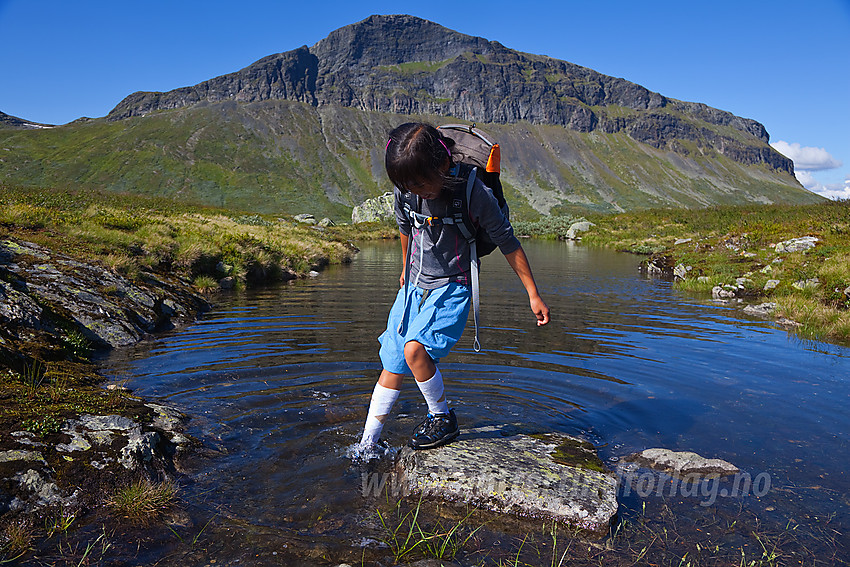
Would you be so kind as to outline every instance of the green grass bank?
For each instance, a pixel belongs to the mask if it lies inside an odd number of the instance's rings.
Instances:
[[[586,218],[595,224],[589,231],[580,233],[582,245],[603,246],[625,252],[647,255],[649,261],[672,270],[681,263],[680,275],[674,277],[676,287],[685,291],[709,295],[716,286],[734,288],[735,295],[753,302],[776,302],[774,315],[798,323],[797,331],[803,337],[847,344],[850,340],[850,201],[831,201],[813,205],[760,205],[717,207],[702,209],[657,209],[611,215],[591,215]],[[539,237],[562,238],[575,218],[555,217],[532,223],[516,223],[518,233]],[[777,244],[806,236],[817,238],[815,246],[807,250],[794,252],[777,251]]]

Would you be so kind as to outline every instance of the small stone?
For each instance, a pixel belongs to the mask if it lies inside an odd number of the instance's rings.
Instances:
[[[326,227],[336,226],[335,225],[331,218],[325,217],[318,222],[317,226],[325,228]]]
[[[765,283],[764,290],[765,291],[769,291],[776,288],[781,282],[779,281],[781,280],[775,280],[771,279],[773,280],[769,280]]]
[[[157,414],[153,421],[153,426],[168,431],[173,431],[181,426],[186,420],[186,416],[175,409],[162,405],[148,402],[145,406],[151,409]]]
[[[812,278],[810,279],[797,281],[792,284],[792,287],[799,290],[813,289],[819,287],[820,283],[818,278]]]
[[[230,290],[234,289],[236,282],[235,278],[231,276],[227,276],[227,277],[220,279],[218,282],[220,289],[225,290]]]
[[[674,243],[675,246],[691,242],[693,240],[690,238],[687,238],[683,239],[677,239]]]
[[[715,286],[712,290],[712,297],[716,299],[727,299],[735,297],[735,288],[728,289],[729,286]]]
[[[79,422],[84,428],[92,430],[129,430],[137,426],[136,422],[129,418],[117,415],[95,415],[85,414],[80,416]]]
[[[776,302],[766,302],[756,305],[749,305],[745,307],[743,311],[748,314],[752,315],[761,316],[770,316],[777,306]]]
[[[47,465],[47,463],[41,453],[36,451],[14,450],[8,450],[6,451],[0,451],[0,463],[3,463],[15,461],[21,461],[36,462],[40,464]]]
[[[309,277],[314,278],[319,276],[320,274],[319,272],[312,270],[308,273],[308,275]]]
[[[119,461],[125,468],[133,470],[137,467],[139,462],[149,462],[153,457],[156,446],[160,439],[158,433],[154,432],[148,432],[144,433],[138,428],[130,432],[127,445],[121,449]]]

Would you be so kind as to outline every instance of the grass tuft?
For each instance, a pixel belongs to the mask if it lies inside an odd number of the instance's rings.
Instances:
[[[177,501],[177,486],[171,481],[166,481],[159,483],[154,483],[147,479],[143,479],[134,482],[116,491],[106,503],[118,514],[129,519],[134,523],[143,524],[148,524],[161,518]]]

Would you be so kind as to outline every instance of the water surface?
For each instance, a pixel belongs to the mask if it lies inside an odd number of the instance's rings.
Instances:
[[[552,323],[539,329],[520,283],[498,252],[484,259],[482,273],[482,353],[473,353],[471,324],[453,353],[441,363],[448,396],[464,427],[511,421],[535,430],[576,434],[593,441],[612,468],[623,455],[653,447],[688,450],[730,461],[752,476],[769,474],[770,489],[763,494],[718,498],[716,507],[749,511],[779,525],[791,520],[802,525],[828,517],[841,531],[850,528],[847,506],[850,421],[847,414],[850,348],[799,340],[766,321],[744,317],[738,307],[678,293],[669,283],[640,277],[637,257],[563,243],[524,242],[542,294],[552,311]],[[376,344],[398,285],[401,261],[397,243],[366,245],[351,265],[330,268],[317,278],[226,296],[197,323],[109,358],[106,372],[127,382],[139,395],[174,405],[193,417],[188,430],[219,453],[200,462],[184,481],[184,499],[218,515],[215,541],[208,541],[208,552],[224,560],[274,564],[288,549],[302,557],[320,549],[303,561],[331,562],[377,537],[372,516],[376,504],[361,494],[360,470],[345,454],[359,438],[372,388],[380,370]],[[394,446],[402,446],[426,409],[411,377],[405,385],[383,436]],[[700,498],[681,498],[680,505],[701,512]],[[639,506],[634,494],[620,499],[625,510]]]

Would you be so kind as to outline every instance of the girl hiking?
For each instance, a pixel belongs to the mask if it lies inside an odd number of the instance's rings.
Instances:
[[[428,414],[415,430],[409,442],[413,449],[428,449],[444,445],[457,437],[459,430],[454,410],[448,407],[441,374],[436,365],[458,341],[464,329],[469,314],[471,269],[470,245],[447,215],[455,191],[465,186],[467,180],[460,178],[452,152],[455,142],[430,125],[422,123],[406,123],[392,130],[387,143],[385,162],[387,174],[395,187],[395,215],[399,227],[404,264],[400,278],[401,288],[390,311],[386,329],[379,338],[383,370],[373,391],[360,447],[365,452],[377,445],[386,418],[398,397],[404,374],[412,374],[428,406]],[[469,217],[499,248],[523,284],[539,327],[549,322],[549,309],[539,295],[526,255],[491,190],[475,178],[468,201]]]

